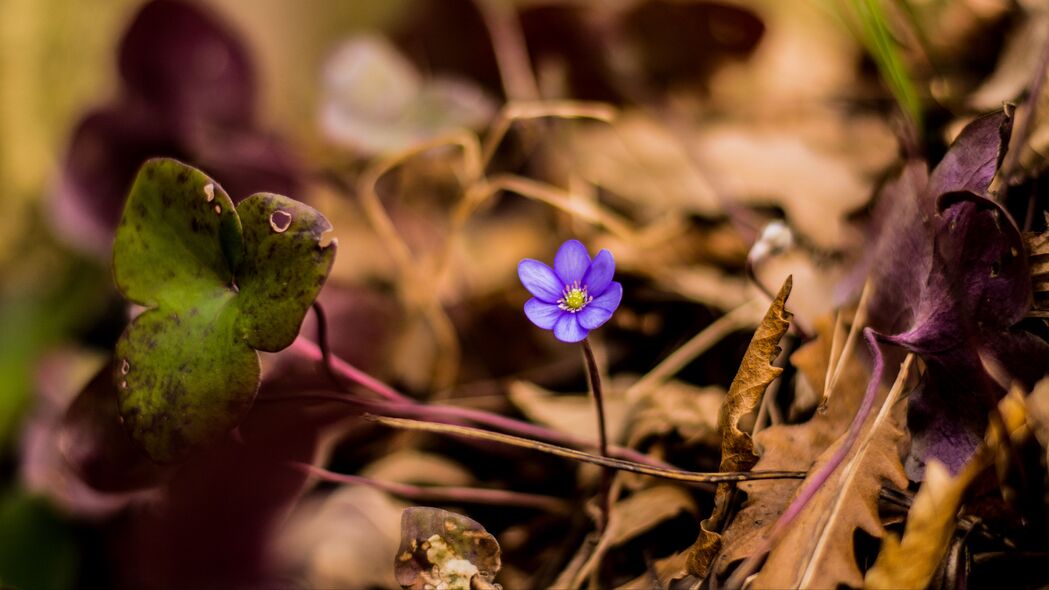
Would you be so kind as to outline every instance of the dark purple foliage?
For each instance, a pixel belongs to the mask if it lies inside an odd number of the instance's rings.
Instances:
[[[54,219],[66,237],[85,250],[107,253],[132,177],[145,160],[159,156],[174,157],[204,169],[210,175],[224,179],[224,187],[236,202],[258,191],[292,195],[300,190],[300,166],[281,141],[259,129],[255,116],[256,78],[248,53],[235,34],[197,4],[176,0],[155,0],[144,5],[133,20],[119,47],[120,94],[113,102],[86,114],[74,131],[54,190]]]
[[[870,307],[873,327],[881,332],[877,338],[920,355],[927,368],[921,385],[910,397],[908,423],[913,442],[907,470],[913,478],[920,477],[926,461],[935,458],[956,472],[962,467],[982,440],[988,416],[1005,391],[986,369],[989,363],[1029,387],[1046,372],[1049,344],[1015,327],[1031,306],[1031,280],[1026,250],[1019,230],[1006,211],[986,194],[1006,147],[1012,119],[1004,112],[979,118],[967,127],[926,181],[920,169],[911,164],[883,191],[884,206],[891,207],[881,230],[873,278],[876,288]]]

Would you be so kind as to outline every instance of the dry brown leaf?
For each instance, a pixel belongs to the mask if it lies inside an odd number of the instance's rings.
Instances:
[[[654,588],[668,588],[672,582],[685,576],[688,551],[683,551],[654,561],[650,570],[631,581],[618,587],[617,590],[650,590]]]
[[[909,356],[888,398],[881,394],[881,409],[876,417],[864,425],[856,442],[839,467],[830,475],[772,550],[753,584],[752,588],[835,588],[841,585],[855,587],[862,584],[863,577],[856,562],[853,542],[855,531],[859,528],[877,539],[885,534],[878,512],[878,501],[883,484],[887,482],[904,489],[908,483],[900,457],[899,444],[903,437],[904,405],[895,403],[906,379],[911,360]],[[810,478],[817,474],[845,442],[844,436],[823,452],[810,471]]]
[[[518,381],[511,384],[509,388],[509,398],[530,420],[582,439],[594,441],[598,440],[597,424],[593,399],[588,395],[559,395],[529,382]],[[607,431],[610,440],[618,440],[626,422],[628,407],[621,388],[609,387],[605,394],[604,405]]]
[[[990,111],[999,108],[1004,102],[1013,101],[1019,97],[1030,82],[1039,65],[1040,53],[1032,48],[1042,47],[1049,38],[1049,6],[1040,0],[1020,0],[1018,3],[1023,15],[1015,19],[1015,25],[1005,38],[1005,45],[999,56],[998,62],[994,71],[968,98],[969,104],[978,112]]]
[[[474,475],[458,463],[444,456],[420,451],[408,448],[393,452],[369,464],[360,471],[360,475],[376,480],[425,485],[453,486],[468,486],[474,483]]]
[[[1049,378],[1044,378],[1037,383],[1025,400],[1027,411],[1027,421],[1028,427],[1043,447],[1049,448]]]
[[[569,136],[577,172],[587,181],[608,191],[622,199],[642,216],[654,218],[666,213],[683,213],[711,217],[720,214],[721,207],[713,190],[691,161],[687,152],[673,133],[660,123],[636,111],[629,111],[620,115],[613,124],[595,123],[575,126],[573,133]]]
[[[682,512],[696,513],[696,507],[691,495],[682,487],[665,484],[660,484],[636,492],[630,496],[613,504],[609,517],[608,524],[593,552],[574,574],[571,587],[578,587],[601,561],[608,550],[624,543],[646,532],[659,524],[676,516]]]
[[[716,417],[725,395],[724,389],[719,386],[698,387],[681,381],[672,380],[644,394],[637,403],[628,427],[627,446],[633,448],[649,437],[666,435],[676,431],[687,444],[715,447],[720,443]]]
[[[304,580],[310,588],[336,588],[397,587],[392,568],[399,541],[400,514],[406,505],[373,488],[361,486],[344,486],[323,499],[310,499],[298,506],[277,538],[277,554],[284,570]]]
[[[888,127],[878,119],[842,118],[833,122],[842,129],[836,137],[824,137],[821,126],[827,121],[803,119],[793,126],[780,120],[756,123],[735,121],[706,125],[694,142],[695,153],[704,170],[712,171],[710,181],[719,195],[749,206],[775,205],[782,208],[791,227],[807,240],[821,249],[832,250],[855,244],[858,237],[846,220],[849,213],[867,204],[876,181],[876,175],[891,164],[897,151],[896,142]],[[866,146],[881,158],[862,153],[852,154],[856,145]]]
[[[864,587],[872,589],[923,589],[928,586],[947,550],[957,525],[956,516],[965,492],[975,478],[994,462],[1001,438],[996,428],[990,427],[985,445],[957,476],[952,477],[946,467],[934,461],[927,466],[924,480],[909,511],[902,540],[891,534],[884,539],[880,553],[864,580]],[[1013,440],[1020,441],[1027,435],[1026,422],[1030,419],[1022,393],[1014,389],[999,404],[999,411]]]
[[[817,414],[806,423],[772,426],[755,435],[755,444],[761,456],[754,470],[809,470],[819,455],[845,432],[862,397],[868,378],[868,371],[856,356],[847,359],[836,390],[825,413]],[[714,562],[714,570],[720,575],[735,561],[748,557],[761,547],[765,534],[784,510],[800,485],[799,480],[765,480],[740,483],[738,487],[747,494],[747,501],[723,533],[723,549]],[[800,347],[791,357],[791,361],[814,391],[822,392],[830,356],[833,324],[828,317],[817,323],[818,337]]]
[[[758,460],[751,435],[738,429],[740,418],[756,409],[770,383],[782,373],[782,368],[771,365],[781,352],[779,342],[789,328],[791,315],[784,307],[792,287],[792,278],[788,276],[754,335],[719,411],[718,428],[721,435],[721,454],[720,471],[727,472],[748,471]],[[734,488],[728,484],[720,484],[717,489],[714,509],[710,517],[701,523],[700,536],[689,552],[688,569],[694,576],[707,577],[713,559],[720,549],[721,539],[718,532],[728,508],[730,495]]]

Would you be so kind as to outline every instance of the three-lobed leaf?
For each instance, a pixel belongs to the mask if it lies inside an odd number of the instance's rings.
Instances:
[[[336,250],[334,242],[325,246],[323,235],[332,227],[320,212],[287,197],[262,193],[247,198],[235,209],[227,193],[204,173],[171,159],[153,159],[143,165],[129,195],[114,243],[114,277],[125,298],[148,308],[127,327],[117,345],[114,371],[120,412],[130,436],[155,461],[172,462],[232,429],[251,407],[259,384],[260,366],[256,350],[277,351],[289,345],[330,270]]]

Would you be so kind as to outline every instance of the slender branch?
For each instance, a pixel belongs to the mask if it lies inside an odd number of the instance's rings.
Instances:
[[[1034,128],[1034,121],[1043,86],[1049,73],[1049,39],[1048,37],[1038,59],[1038,68],[1027,89],[1027,94],[1025,101],[1028,106],[1015,134],[1015,139],[1012,143],[1016,148],[1006,152],[1001,168],[1004,182],[1009,183],[1018,173],[1017,169],[1024,147]]]
[[[700,355],[732,333],[754,325],[757,302],[752,300],[744,303],[717,319],[668,356],[649,372],[628,388],[626,394],[627,400],[636,395],[641,395],[663,384]]]
[[[481,14],[486,25],[506,96],[512,100],[536,100],[540,98],[539,90],[528,54],[522,29],[514,5],[497,0],[475,0],[475,4]]]
[[[608,437],[600,373],[598,365],[588,338],[584,338],[581,343],[588,372],[589,381],[595,405],[597,420],[600,455],[605,458],[609,457],[608,448]],[[607,525],[611,511],[611,500],[610,491],[613,477],[612,470],[606,468],[602,471],[600,497],[601,507],[601,517],[598,524],[598,532],[603,533]]]
[[[394,428],[438,433],[494,442],[542,452],[572,460],[589,463],[631,473],[696,484],[712,484],[756,480],[779,479],[803,479],[807,472],[795,471],[767,471],[703,473],[657,467],[614,458],[596,456],[580,451],[523,438],[474,428],[397,418],[391,418],[365,414],[366,419]]]
[[[869,295],[872,289],[869,278],[864,284],[853,320],[845,343],[839,355],[835,356],[832,345],[832,357],[828,367],[824,390],[818,408],[821,413],[825,412],[832,394],[850,358],[864,326],[866,325],[868,317],[867,303]],[[834,338],[837,338],[838,326],[835,326]],[[833,373],[830,371],[833,366]]]
[[[289,462],[289,466],[329,482],[369,486],[409,500],[513,506],[537,509],[559,514],[567,514],[571,511],[570,503],[560,498],[511,491],[454,486],[420,486],[374,479],[356,475],[339,474],[307,463],[297,462]]]

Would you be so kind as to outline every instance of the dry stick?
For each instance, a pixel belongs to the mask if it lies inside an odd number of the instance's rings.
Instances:
[[[489,441],[538,451],[568,459],[592,464],[637,474],[696,484],[711,484],[757,480],[778,479],[801,479],[806,476],[806,472],[794,471],[765,471],[704,473],[658,467],[614,458],[597,456],[572,449],[505,434],[497,433],[474,428],[408,419],[392,418],[365,414],[366,419],[394,428],[431,432]]]
[[[627,400],[636,395],[641,395],[662,385],[696,358],[708,350],[714,345],[732,333],[755,324],[755,313],[758,303],[753,300],[742,304],[714,321],[663,360],[639,380],[627,389],[626,394]]]
[[[454,486],[419,486],[395,482],[379,480],[361,476],[336,473],[307,463],[297,462],[289,462],[289,466],[329,482],[369,486],[403,498],[412,500],[513,506],[538,509],[558,514],[566,514],[570,512],[570,503],[560,498],[512,491]]]
[[[601,457],[608,458],[608,438],[600,374],[598,365],[588,338],[584,338],[581,343],[588,372],[589,382],[595,405],[597,420],[599,443],[599,452]],[[611,512],[611,488],[613,475],[612,470],[607,468],[602,471],[600,495],[601,515],[597,526],[599,534],[603,534],[607,526]]]
[[[589,222],[603,227],[618,237],[633,242],[636,233],[627,221],[593,202],[572,198],[571,193],[555,186],[528,178],[509,174],[502,174],[489,177],[488,190],[493,193],[503,190],[515,193],[521,196],[542,202],[566,212],[577,216]]]
[[[803,486],[774,525],[759,547],[739,566],[726,583],[726,588],[740,588],[747,577],[754,572],[771,548],[806,507],[818,491],[840,465],[853,447],[873,407],[884,367],[884,360],[880,352],[875,334],[870,328],[864,328],[863,333],[874,358],[874,365],[870,380],[859,408],[848,428],[843,443],[830,458]],[[892,390],[902,389],[913,355],[909,355],[898,375]]]
[[[406,306],[420,311],[433,331],[442,354],[435,379],[442,388],[452,383],[459,364],[460,354],[459,342],[452,323],[437,299],[438,288],[421,288],[420,282],[424,275],[407,244],[401,237],[378,196],[377,187],[379,180],[387,173],[409,159],[440,147],[459,147],[463,153],[464,173],[471,184],[482,175],[480,164],[480,146],[477,137],[464,129],[439,136],[378,160],[369,165],[358,180],[358,195],[366,216],[380,238],[389,249],[397,266],[401,281],[401,297]],[[420,292],[424,294],[423,298],[418,298]]]
[[[1028,108],[1017,130],[1014,143],[1016,149],[1007,151],[1002,165],[1000,176],[1014,176],[1016,171],[1023,148],[1033,129],[1034,117],[1037,106],[1049,69],[1049,38],[1047,38],[1038,61],[1039,68],[1029,86],[1026,99]],[[1006,186],[1010,178],[1000,178]]]
[[[865,283],[861,293],[856,313],[854,318],[845,344],[839,356],[832,358],[832,362],[828,366],[828,371],[822,398],[817,410],[822,413],[826,411],[826,407],[835,388],[854,350],[863,326],[867,323],[868,312],[867,307],[867,300],[870,292],[871,282],[869,278]],[[832,375],[830,371],[832,365],[834,368]],[[837,332],[837,326],[834,333],[836,338]]]
[[[330,355],[331,367],[345,378],[358,384],[383,397],[384,401],[362,399],[344,395],[297,395],[290,399],[316,399],[359,406],[371,407],[371,411],[431,419],[443,419],[456,422],[467,421],[529,437],[555,442],[562,445],[583,448],[594,448],[594,443],[538,425],[478,409],[445,405],[420,403],[354,367],[337,356]],[[614,456],[645,464],[664,467],[668,465],[632,449],[609,445],[609,453]],[[317,362],[323,362],[323,356],[318,346],[300,336],[292,345],[299,353]]]
[[[535,100],[540,98],[539,90],[529,58],[521,26],[514,6],[501,0],[475,0],[474,4],[481,14],[489,33],[493,51],[506,95],[515,100]]]
[[[487,166],[512,124],[517,121],[531,120],[543,118],[578,119],[588,119],[608,123],[614,122],[617,112],[615,108],[605,103],[583,101],[560,100],[556,101],[522,102],[513,102],[505,106],[493,124],[484,140],[481,152],[481,164]]]

